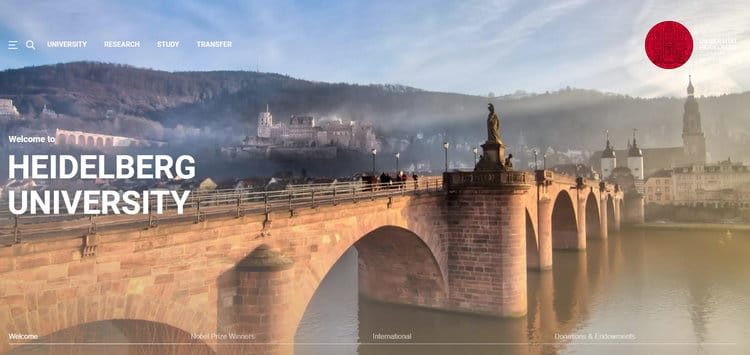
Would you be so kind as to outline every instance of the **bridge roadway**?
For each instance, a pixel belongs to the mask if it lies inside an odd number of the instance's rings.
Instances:
[[[629,209],[642,212],[642,204],[623,202],[623,193],[612,185],[541,172],[448,172],[441,178],[420,178],[418,185],[369,190],[362,186],[347,197],[320,187],[245,199],[235,195],[233,204],[226,198],[199,200],[190,216],[161,216],[158,221],[140,219],[114,224],[106,217],[95,217],[96,228],[88,221],[51,221],[36,229],[25,223],[11,230],[20,240],[0,249],[0,335],[10,332],[34,334],[50,340],[65,329],[102,320],[127,319],[158,323],[186,333],[253,334],[253,341],[205,341],[206,345],[219,353],[291,354],[294,334],[309,302],[328,271],[350,247],[356,247],[359,257],[359,290],[362,295],[380,301],[502,317],[523,317],[528,313],[527,270],[546,270],[552,268],[552,249],[585,250],[587,238],[608,239],[608,232],[619,228],[621,217]],[[545,309],[534,310],[535,322],[550,318]],[[51,239],[54,229],[62,225],[70,226]],[[3,352],[12,346],[4,341],[0,345]]]

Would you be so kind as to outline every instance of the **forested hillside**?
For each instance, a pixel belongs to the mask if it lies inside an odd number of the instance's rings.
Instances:
[[[549,93],[494,97],[486,97],[428,91],[396,85],[361,85],[313,82],[276,74],[238,71],[168,72],[107,63],[76,62],[70,63],[0,71],[0,97],[13,99],[22,114],[30,119],[28,125],[44,128],[60,127],[120,134],[136,134],[151,138],[173,140],[188,135],[224,140],[235,139],[253,129],[257,115],[268,103],[276,121],[286,120],[292,113],[373,121],[382,134],[412,135],[418,133],[446,133],[470,142],[481,139],[487,103],[494,102],[501,116],[503,139],[513,145],[522,130],[529,144],[565,148],[598,149],[602,144],[602,130],[609,129],[616,145],[624,146],[632,128],[640,128],[641,142],[644,146],[680,145],[684,97],[647,99],[569,88]],[[700,97],[700,80],[695,81],[709,148],[717,156],[750,150],[750,92],[715,97]],[[57,118],[40,118],[38,114],[46,104],[61,115]],[[676,82],[676,86],[686,86],[686,82]]]

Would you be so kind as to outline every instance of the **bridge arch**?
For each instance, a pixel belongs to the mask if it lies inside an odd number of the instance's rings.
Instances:
[[[353,249],[357,252],[357,281],[359,296],[382,302],[434,308],[445,307],[448,303],[448,293],[447,276],[443,271],[438,258],[430,246],[429,241],[413,231],[404,227],[392,225],[383,225],[363,234],[348,248],[339,253],[335,253],[335,259],[314,289],[304,300],[304,306],[297,322],[293,328],[293,334],[297,333],[304,316],[315,303],[311,302],[318,292],[326,293],[320,287],[326,287],[325,278],[343,256]]]
[[[95,140],[93,136],[88,136],[86,145],[89,146],[94,146],[95,144]]]
[[[565,190],[561,190],[557,195],[552,208],[551,225],[551,233],[552,245],[554,249],[573,249],[577,248],[578,242],[578,236],[577,217],[574,204],[569,193]]]
[[[416,199],[400,199],[387,206],[380,201],[358,203],[356,209],[343,210],[333,207],[324,207],[314,210],[296,212],[293,219],[274,220],[275,224],[267,241],[250,252],[231,268],[218,276],[217,328],[222,331],[231,331],[258,335],[255,341],[288,342],[293,340],[302,319],[315,294],[334,265],[352,248],[357,250],[359,275],[357,287],[364,296],[386,302],[401,303],[426,307],[445,308],[448,304],[447,241],[441,237],[446,225],[434,221],[445,213],[440,206],[441,196]],[[253,255],[265,255],[265,259],[278,261],[277,266],[264,269],[252,266]],[[273,323],[257,321],[262,319],[275,319]]]
[[[295,331],[312,298],[322,283],[325,277],[346,252],[352,248],[357,249],[358,259],[358,284],[360,295],[383,302],[400,303],[428,307],[444,307],[448,301],[447,255],[441,246],[436,232],[429,233],[418,226],[391,224],[371,226],[360,226],[364,232],[356,233],[353,228],[347,232],[351,237],[341,235],[337,237],[342,243],[322,255],[320,260],[311,260],[308,269],[303,271],[304,277],[296,279],[298,284],[305,283],[304,288],[298,287],[298,317],[294,327]]]
[[[227,273],[219,277],[219,283],[233,283],[232,278],[236,277],[238,286],[235,290],[219,289],[219,299],[233,299],[228,307],[220,304],[218,311],[218,329],[225,331],[238,331],[255,334],[258,341],[292,339],[309,304],[325,277],[344,254],[353,247],[358,252],[358,283],[360,294],[380,301],[430,307],[444,306],[448,302],[447,279],[429,241],[408,228],[392,225],[385,225],[370,229],[350,239],[340,235],[334,238],[341,242],[327,250],[317,247],[322,256],[305,261],[287,258],[281,249],[274,249],[268,244],[262,244],[255,249],[235,267],[236,274]],[[267,326],[258,319],[276,319],[274,323]],[[266,266],[260,266],[265,260],[273,263]]]
[[[585,209],[585,217],[586,239],[596,239],[600,238],[600,210],[598,200],[596,196],[593,192],[590,192],[586,198]]]
[[[420,236],[405,228],[393,226],[382,226],[366,234],[352,246],[358,251],[359,290],[362,295],[382,301],[433,307],[444,305],[447,301],[446,275],[443,274],[438,261],[430,248]]]
[[[7,331],[25,334],[35,334],[42,338],[55,334],[59,334],[72,328],[94,322],[117,320],[127,320],[146,321],[167,326],[188,334],[195,333],[209,333],[215,331],[215,321],[209,318],[204,310],[196,308],[186,304],[178,304],[171,300],[162,299],[156,295],[134,294],[116,294],[112,292],[103,295],[91,294],[68,298],[59,292],[51,296],[47,291],[35,297],[38,301],[34,308],[24,307],[23,317],[16,317],[8,327]],[[58,302],[48,306],[41,305],[55,295]]]

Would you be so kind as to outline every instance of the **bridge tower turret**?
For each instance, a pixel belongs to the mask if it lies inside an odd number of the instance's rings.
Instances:
[[[637,129],[633,129],[633,138],[632,143],[629,147],[627,161],[628,167],[636,180],[644,181],[643,160],[643,155],[641,150],[638,146],[636,140],[636,133]]]
[[[606,144],[605,148],[602,153],[601,160],[601,175],[603,180],[609,178],[613,171],[616,166],[616,159],[615,152],[611,144],[609,138],[609,134],[606,130]]]

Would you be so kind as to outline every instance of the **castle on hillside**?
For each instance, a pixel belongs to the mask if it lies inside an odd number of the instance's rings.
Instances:
[[[256,144],[265,145],[269,144],[287,147],[301,147],[334,146],[341,148],[366,151],[373,148],[377,148],[378,143],[371,123],[351,121],[345,122],[339,119],[325,121],[322,125],[317,125],[314,116],[291,116],[288,123],[274,123],[273,118],[267,107],[266,111],[259,114],[257,128],[256,137],[246,137],[243,143],[247,145]]]
[[[376,137],[372,124],[367,122],[345,121],[340,119],[326,120],[321,123],[316,121],[315,117],[307,115],[292,115],[288,122],[275,122],[273,117],[267,105],[266,112],[259,112],[255,137],[247,135],[240,146],[223,147],[222,151],[232,157],[236,157],[243,154],[253,156],[258,155],[267,157],[273,155],[324,158],[332,158],[336,156],[338,149],[343,149],[364,152],[380,148],[380,144]]]

